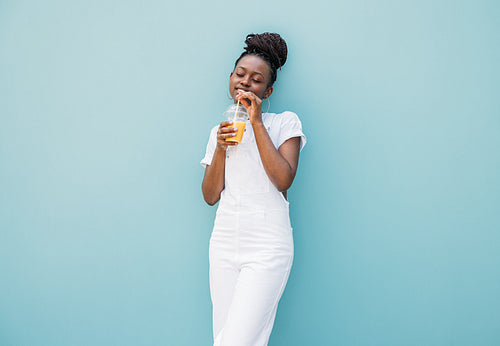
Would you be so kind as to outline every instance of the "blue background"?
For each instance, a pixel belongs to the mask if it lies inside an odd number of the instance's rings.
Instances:
[[[298,174],[289,194],[296,249],[294,266],[279,309],[270,345],[499,345],[500,337],[500,6],[497,1],[272,1],[237,2],[231,1],[170,2],[166,1],[43,1],[1,0],[0,13],[0,345],[211,345],[211,308],[208,284],[208,242],[216,208],[205,205],[201,196],[202,159],[210,128],[222,120],[222,112],[229,103],[226,94],[228,78],[248,32],[276,31],[288,41],[289,59],[280,73],[271,100],[271,111],[293,110],[300,116],[309,142],[302,153]]]

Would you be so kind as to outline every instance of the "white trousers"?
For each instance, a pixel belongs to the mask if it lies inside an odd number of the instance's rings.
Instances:
[[[286,284],[292,264],[293,256],[293,241],[288,210],[288,203],[276,189],[272,192],[236,197],[227,193],[220,202],[210,241],[209,255],[210,265],[210,287],[213,306],[213,322],[214,346],[267,346],[275,318],[278,304]],[[251,207],[256,205],[261,207],[256,209]]]

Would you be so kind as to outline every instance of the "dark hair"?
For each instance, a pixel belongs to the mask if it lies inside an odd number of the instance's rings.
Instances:
[[[235,68],[240,60],[247,55],[254,55],[259,57],[266,61],[269,64],[271,73],[271,80],[268,86],[272,86],[276,80],[277,74],[277,69],[282,67],[285,63],[287,58],[287,45],[283,38],[278,33],[272,33],[267,32],[260,34],[248,34],[245,40],[246,47],[244,51],[236,61],[235,64]]]

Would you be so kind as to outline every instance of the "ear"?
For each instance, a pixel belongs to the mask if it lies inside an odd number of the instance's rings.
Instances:
[[[231,78],[233,74],[233,72],[231,72],[229,77]]]
[[[265,91],[263,99],[265,99],[269,97],[272,93],[273,91],[273,87],[270,87]]]

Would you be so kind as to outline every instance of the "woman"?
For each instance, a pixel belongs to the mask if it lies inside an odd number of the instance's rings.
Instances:
[[[274,321],[278,302],[284,290],[292,264],[293,254],[293,243],[286,192],[293,182],[298,164],[299,154],[306,141],[300,121],[295,113],[285,112],[280,114],[262,113],[262,102],[272,94],[277,71],[285,63],[287,56],[287,45],[280,35],[272,33],[247,35],[245,50],[237,60],[229,79],[229,91],[235,103],[239,102],[247,109],[250,119],[241,144],[225,141],[237,134],[231,121],[225,121],[212,129],[205,156],[200,163],[206,167],[202,185],[204,199],[210,206],[219,201],[209,248],[210,272],[210,287],[213,306],[213,332],[216,346],[254,346],[267,345]]]

